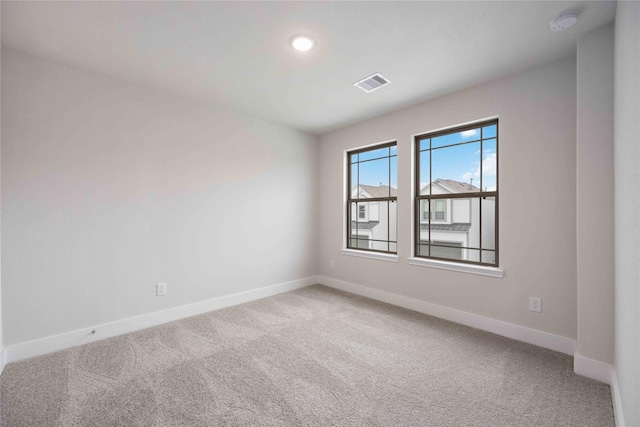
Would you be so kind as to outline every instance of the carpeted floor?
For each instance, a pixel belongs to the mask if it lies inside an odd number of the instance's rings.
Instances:
[[[573,374],[572,357],[318,285],[303,289],[8,365],[0,378],[1,426],[24,426],[614,426],[609,386]]]

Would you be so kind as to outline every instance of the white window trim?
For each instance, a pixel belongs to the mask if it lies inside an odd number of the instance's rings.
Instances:
[[[408,264],[417,266],[434,268],[460,272],[498,278],[504,278],[504,270],[496,267],[490,267],[486,266],[462,263],[444,261],[424,258],[413,257],[408,259]]]
[[[344,255],[353,256],[372,259],[385,261],[398,263],[399,259],[398,255],[394,254],[381,253],[368,251],[361,251],[353,249],[341,249],[341,253]]]

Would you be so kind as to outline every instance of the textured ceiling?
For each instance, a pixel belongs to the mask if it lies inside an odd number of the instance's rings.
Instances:
[[[571,54],[579,36],[614,19],[615,1],[407,2],[8,2],[2,1],[2,44],[11,48],[197,98],[274,121],[298,129],[318,134]],[[580,19],[574,27],[562,32],[550,32],[548,23],[553,17],[569,9],[581,11]],[[393,81],[390,85],[368,94],[352,86],[355,81],[378,72]],[[316,40],[316,49],[303,54],[294,51],[288,44],[290,37],[299,33],[311,34]]]

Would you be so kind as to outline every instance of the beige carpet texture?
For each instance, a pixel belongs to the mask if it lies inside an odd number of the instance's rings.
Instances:
[[[574,374],[569,356],[362,297],[317,285],[47,355],[7,365],[0,379],[1,426],[615,426],[609,386]]]

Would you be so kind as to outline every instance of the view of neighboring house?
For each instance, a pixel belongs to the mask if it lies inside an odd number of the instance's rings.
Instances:
[[[363,201],[351,205],[351,242],[350,247],[357,248],[397,252],[397,228],[396,224],[397,207],[395,201],[377,201],[369,202]],[[352,198],[369,199],[397,197],[397,189],[386,185],[373,186],[360,184],[352,189]]]
[[[479,248],[488,249],[495,249],[495,198],[491,197],[482,198],[476,197],[468,198],[454,198],[432,199],[430,213],[428,201],[423,199],[420,209],[420,243],[431,243],[430,255],[428,245],[420,245],[420,255],[461,260],[480,261],[490,263],[494,262],[494,251],[482,250],[481,256]],[[434,195],[449,194],[474,193],[482,191],[471,184],[448,179],[437,179],[420,189],[420,195],[430,194]],[[480,211],[480,204],[482,204],[482,215]],[[429,228],[429,219],[432,225]]]
[[[424,200],[420,207],[420,238],[419,255],[459,260],[478,261],[493,263],[493,251],[485,249],[495,249],[495,198],[491,197],[482,198],[471,197],[469,198],[448,198],[432,200],[430,211],[428,201]],[[397,251],[396,205],[395,201],[362,201],[351,205],[351,247],[364,249]],[[421,188],[420,195],[430,194],[437,195],[446,194],[479,193],[480,189],[470,184],[448,179],[437,179]],[[372,186],[362,184],[353,188],[352,199],[374,199],[388,197],[397,197],[397,189],[386,185]],[[482,218],[480,212],[480,203],[482,203]],[[483,248],[482,255],[479,248]]]

